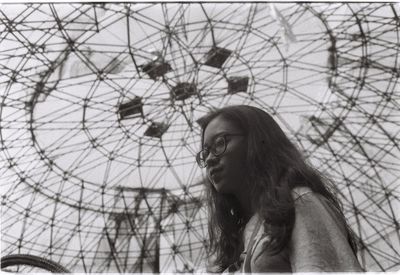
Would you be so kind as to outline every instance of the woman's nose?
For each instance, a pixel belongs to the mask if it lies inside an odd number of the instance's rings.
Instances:
[[[209,167],[215,165],[218,161],[219,158],[214,155],[214,154],[210,152],[206,158],[205,162],[207,167]]]

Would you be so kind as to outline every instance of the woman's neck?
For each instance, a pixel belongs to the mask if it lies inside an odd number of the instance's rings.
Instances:
[[[245,221],[247,221],[253,216],[255,212],[253,209],[252,205],[248,192],[242,192],[241,194],[237,194],[236,197],[240,203],[242,215]]]

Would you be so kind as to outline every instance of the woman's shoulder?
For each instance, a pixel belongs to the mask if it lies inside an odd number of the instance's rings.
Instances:
[[[301,218],[305,222],[328,223],[333,221],[340,230],[344,233],[346,232],[345,224],[344,220],[344,216],[334,203],[327,198],[320,194],[311,190],[311,188],[302,186],[292,189],[292,195],[294,202],[295,212],[298,219]]]
[[[348,242],[348,234],[346,227],[344,216],[336,206],[329,200],[322,195],[306,187],[299,187],[292,190],[295,208],[295,221],[289,246],[292,268],[293,272],[330,271],[340,272],[347,271],[361,271],[359,264]]]
[[[292,197],[294,201],[296,201],[302,197],[306,196],[307,195],[308,197],[312,197],[316,195],[311,189],[310,187],[304,186],[296,186],[298,187],[294,187],[291,192],[292,193]]]
[[[293,188],[291,192],[295,207],[295,208],[310,207],[314,209],[315,210],[317,210],[322,207],[326,209],[329,209],[334,211],[334,213],[339,214],[334,204],[328,199],[322,195],[318,193],[313,191],[310,187],[304,186],[300,186]]]
[[[312,191],[309,187],[302,186],[292,189],[292,195],[294,202],[295,211],[296,215],[296,223],[314,224],[318,227],[322,227],[326,226],[330,229],[333,224],[341,232],[345,235],[347,234],[343,215],[337,207],[329,200],[322,195],[316,192]]]

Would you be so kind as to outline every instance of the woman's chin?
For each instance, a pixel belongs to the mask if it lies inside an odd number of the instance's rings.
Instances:
[[[212,183],[214,187],[218,193],[226,193],[225,186],[223,179],[219,179],[221,180],[213,180]]]
[[[228,187],[226,179],[222,174],[217,174],[212,177],[210,177],[210,180],[215,189],[218,193],[228,193],[227,187]]]

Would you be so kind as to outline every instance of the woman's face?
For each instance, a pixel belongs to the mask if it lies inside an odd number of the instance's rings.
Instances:
[[[245,178],[246,143],[246,139],[242,130],[231,121],[221,116],[216,116],[207,126],[204,132],[204,139],[203,148],[211,149],[217,138],[221,136],[225,138],[226,149],[224,153],[218,157],[214,156],[212,152],[209,153],[206,159],[207,167],[207,176],[217,191],[221,193],[238,194],[246,190],[244,182]]]

